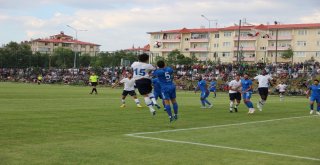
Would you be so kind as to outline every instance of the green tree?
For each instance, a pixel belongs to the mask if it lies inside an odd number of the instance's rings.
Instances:
[[[55,66],[62,68],[71,68],[73,67],[74,59],[74,54],[72,50],[61,47],[60,47],[56,49],[55,49],[53,53],[55,64]]]
[[[90,65],[91,59],[92,58],[89,54],[85,54],[81,56],[80,55],[79,62],[81,67],[88,67]]]
[[[294,54],[292,48],[289,48],[283,52],[281,56],[283,59],[288,59],[292,58]]]

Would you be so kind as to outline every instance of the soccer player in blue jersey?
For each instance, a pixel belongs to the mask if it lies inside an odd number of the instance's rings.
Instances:
[[[162,100],[163,106],[165,110],[165,104],[163,98],[162,99],[161,88],[160,83],[158,78],[154,78],[152,79],[153,89],[153,94],[155,99],[157,100],[159,98]],[[160,106],[156,104],[155,106]]]
[[[210,108],[213,106],[207,99],[207,97],[208,97],[210,93],[207,87],[207,84],[205,80],[201,78],[203,77],[201,76],[199,76],[198,81],[198,85],[196,89],[195,88],[195,93],[199,88],[201,92],[200,98],[202,106],[200,107],[202,108]],[[206,104],[208,104],[208,106],[206,107]]]
[[[248,74],[244,74],[244,76],[242,80],[241,79],[242,91],[243,99],[245,104],[249,109],[248,115],[249,114],[253,114],[255,110],[253,106],[253,103],[250,101],[252,93],[252,81],[249,79]]]
[[[314,103],[316,100],[317,104],[317,114],[320,115],[320,89],[319,80],[315,79],[313,83],[309,88],[306,93],[307,94],[307,98],[309,98],[310,95],[310,114],[312,115],[314,112]],[[310,94],[310,90],[311,92],[311,97]]]
[[[213,79],[210,83],[210,92],[213,92],[214,94],[214,98],[216,98],[216,83],[217,85],[216,80],[214,77]]]
[[[173,72],[172,68],[168,67],[165,66],[165,62],[161,60],[157,62],[157,66],[160,68],[153,72],[153,75],[157,77],[158,77],[159,82],[161,89],[162,99],[163,99],[165,104],[165,108],[169,117],[170,122],[174,121],[178,119],[178,105],[176,101],[176,87],[173,81]],[[174,115],[172,115],[170,103],[170,100],[174,111]]]

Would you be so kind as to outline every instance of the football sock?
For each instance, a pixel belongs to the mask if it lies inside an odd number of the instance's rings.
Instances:
[[[310,110],[313,110],[314,109],[314,105],[312,104],[310,104]]]
[[[157,104],[157,102],[155,98],[153,93],[149,93],[148,95],[151,100],[153,104]]]
[[[201,103],[204,108],[205,105],[205,101],[203,100],[201,100]]]
[[[236,103],[235,108],[238,108],[239,104],[240,103]]]
[[[124,103],[125,105],[125,100],[124,99],[121,100],[123,105]]]
[[[165,103],[163,99],[162,101],[163,107],[165,107]]]
[[[171,117],[172,116],[171,107],[170,105],[165,105],[166,110],[169,117]]]
[[[246,103],[245,101],[246,106],[249,108],[253,108],[253,105],[251,101],[247,101]]]
[[[317,105],[317,110],[319,113],[320,109],[320,105]]]
[[[149,108],[150,112],[154,112],[155,111],[152,106],[152,102],[149,97],[144,97],[145,103]]]
[[[233,108],[234,106],[234,104],[231,100],[230,102],[230,108]]]
[[[136,104],[140,104],[140,103],[139,99],[134,99],[134,100]]]
[[[203,99],[205,100],[203,101],[209,105],[211,105],[211,104],[207,99]]]
[[[174,114],[176,114],[177,116],[178,112],[178,104],[177,103],[173,103],[173,106]]]

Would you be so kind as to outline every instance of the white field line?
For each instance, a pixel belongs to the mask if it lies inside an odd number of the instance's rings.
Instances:
[[[286,118],[272,119],[268,120],[256,121],[240,123],[229,124],[221,125],[217,125],[202,127],[187,128],[183,129],[167,130],[151,132],[141,132],[130,134],[125,134],[128,135],[136,135],[153,134],[161,133],[172,132],[182,131],[195,130],[204,129],[217,128],[222,127],[237,126],[251,124],[259,123],[263,123],[277,121],[288,120],[293,119],[297,119],[302,118],[313,117],[317,115],[309,115],[307,116],[290,117]]]
[[[126,134],[126,136],[138,138],[148,139],[161,141],[175,143],[185,144],[196,145],[200,146],[216,148],[232,150],[241,151],[247,152],[264,154],[278,156],[287,157],[292,158],[309,160],[316,161],[320,161],[320,159],[318,158],[308,157],[293,155],[278,153],[264,151],[248,149],[239,148],[226,146],[218,145],[207,144],[194,142],[183,141],[167,139],[143,136],[142,135],[148,134],[152,134],[168,132],[186,131],[191,130],[205,129],[212,128],[224,127],[233,126],[238,125],[236,126],[242,125],[258,123],[262,123],[269,122],[285,120],[303,118],[310,117],[314,117],[315,115],[308,116],[292,117],[276,119],[259,121],[233,124],[220,125],[204,127],[188,128],[184,129],[168,130],[152,132],[143,132],[130,134]]]

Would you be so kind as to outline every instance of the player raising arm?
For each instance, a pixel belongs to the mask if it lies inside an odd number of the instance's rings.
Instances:
[[[132,77],[132,73],[128,72],[127,74],[127,78],[122,79],[119,83],[117,83],[113,86],[111,87],[113,88],[119,84],[124,84],[124,89],[122,93],[122,105],[119,107],[124,108],[126,106],[125,103],[125,99],[128,94],[133,97],[136,104],[138,108],[141,108],[140,102],[136,95],[135,88],[134,89],[135,84],[135,80]]]

